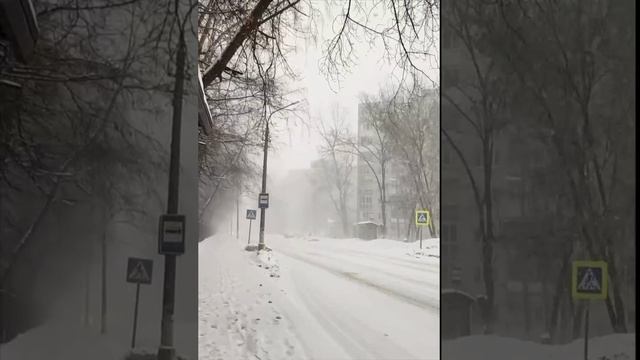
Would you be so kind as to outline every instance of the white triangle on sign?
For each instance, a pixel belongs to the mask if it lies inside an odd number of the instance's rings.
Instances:
[[[578,290],[587,291],[597,291],[601,290],[601,286],[598,280],[594,274],[592,269],[587,269],[584,274],[582,279],[578,285]]]
[[[129,279],[133,281],[146,282],[150,281],[150,278],[148,273],[142,263],[143,262],[138,262],[129,275]]]
[[[421,222],[427,222],[426,215],[424,213],[420,213],[418,217],[418,221]]]

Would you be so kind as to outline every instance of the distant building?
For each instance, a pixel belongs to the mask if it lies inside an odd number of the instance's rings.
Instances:
[[[360,155],[357,160],[356,201],[357,222],[371,221],[383,225],[380,187],[382,183],[380,162],[376,157],[380,156],[379,148],[380,140],[375,128],[371,124],[371,111],[366,110],[366,106],[370,106],[374,109],[382,104],[378,103],[358,104],[358,143]],[[407,177],[406,163],[394,156],[390,143],[386,143],[385,156],[387,160],[385,167],[385,188],[386,238],[404,239],[409,236],[408,232],[414,224],[413,215],[416,208],[419,204],[413,193],[413,180]],[[421,99],[420,107],[424,112],[429,112],[434,101],[438,101],[437,92],[431,92]],[[420,116],[431,116],[431,114],[423,114]]]
[[[363,104],[359,104],[358,109],[358,144],[361,154],[357,160],[357,180],[356,185],[357,201],[356,205],[357,217],[357,222],[371,221],[382,225],[382,218],[379,186],[374,173],[371,168],[372,166],[376,173],[380,173],[379,165],[375,159],[373,154],[364,148],[375,141],[376,134],[374,129],[371,125],[370,118],[368,118],[368,113],[365,109]],[[361,158],[366,157],[369,163]]]

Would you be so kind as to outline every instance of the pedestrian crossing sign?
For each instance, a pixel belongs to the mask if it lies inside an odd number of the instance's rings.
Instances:
[[[152,279],[153,260],[149,259],[133,258],[129,258],[127,266],[127,282],[133,283],[144,284],[151,284]]]
[[[607,298],[608,292],[608,284],[607,263],[603,261],[574,261],[572,271],[572,298],[579,300],[603,300]]]
[[[428,210],[416,210],[416,226],[429,226],[430,224],[430,214]]]

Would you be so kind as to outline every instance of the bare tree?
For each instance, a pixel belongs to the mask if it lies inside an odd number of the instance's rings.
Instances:
[[[19,65],[1,75],[23,85],[10,103],[5,97],[0,99],[3,117],[3,135],[0,139],[0,185],[9,189],[3,192],[2,225],[12,224],[2,237],[2,265],[0,269],[0,281],[4,289],[14,277],[21,279],[20,283],[31,283],[26,273],[15,271],[23,268],[28,257],[39,257],[43,263],[61,259],[43,255],[43,245],[48,239],[39,232],[42,224],[64,204],[63,212],[69,214],[82,205],[112,213],[127,211],[153,212],[159,202],[149,187],[165,167],[166,153],[150,129],[155,126],[134,121],[134,113],[156,116],[158,109],[147,101],[154,95],[164,96],[170,93],[171,76],[157,76],[164,67],[171,72],[170,66],[158,59],[169,58],[174,51],[177,3],[173,0],[158,2],[142,0],[132,1],[106,1],[97,2],[35,2],[41,33],[33,61],[26,65]],[[69,240],[69,246],[88,243],[75,238]],[[11,217],[5,215],[10,207]]]
[[[551,134],[551,143],[563,165],[564,188],[571,196],[575,214],[574,233],[579,234],[576,254],[607,260],[612,296],[605,301],[612,327],[617,332],[627,332],[623,279],[620,270],[626,259],[620,254],[627,251],[632,236],[629,231],[631,204],[627,199],[633,189],[628,181],[630,173],[623,174],[625,168],[631,165],[633,141],[629,136],[635,125],[633,90],[625,75],[633,72],[631,55],[622,41],[633,36],[633,22],[624,14],[634,7],[633,2],[616,2],[603,0],[588,5],[578,2],[540,3],[535,6],[500,3],[495,7],[501,21],[495,26],[495,32],[504,31],[506,35],[495,38],[508,44],[509,52],[500,51],[507,69],[512,73],[536,107],[535,113],[521,118],[531,122],[533,127]]]
[[[351,232],[351,228],[349,220],[349,204],[348,202],[352,188],[352,180],[355,158],[350,152],[344,152],[342,139],[344,139],[347,132],[343,115],[345,110],[335,103],[331,113],[332,122],[327,126],[322,122],[319,131],[322,141],[319,151],[321,156],[321,167],[322,173],[317,175],[326,183],[329,190],[328,193],[341,223],[343,236],[348,236]]]
[[[437,219],[439,219],[439,126],[438,105],[435,92],[423,90],[411,93],[401,92],[394,97],[392,93],[384,95],[389,105],[385,119],[384,129],[393,144],[392,153],[405,170],[408,183],[403,187],[413,189],[412,194],[413,203],[406,206],[413,210],[416,205],[415,198],[422,209],[428,209],[432,216],[433,221],[428,225],[431,237],[437,237]],[[408,222],[413,223],[413,212],[412,210]]]
[[[443,78],[448,87],[440,90],[445,103],[443,107],[448,112],[442,125],[442,132],[447,145],[453,149],[462,166],[469,181],[478,215],[478,223],[482,244],[482,266],[486,297],[486,303],[484,307],[485,331],[489,333],[493,331],[495,294],[494,273],[495,214],[494,203],[494,174],[495,144],[498,133],[506,126],[505,108],[508,91],[507,85],[496,66],[496,61],[485,55],[487,51],[482,40],[486,34],[486,28],[476,26],[476,21],[490,15],[491,8],[480,2],[462,1],[448,4],[444,10],[448,15],[443,24],[443,34],[448,33],[462,52],[462,57],[468,61],[464,67],[464,75],[452,76],[456,73],[451,71],[453,66],[443,68]],[[476,140],[480,149],[465,149],[458,142],[451,123],[456,117],[462,120],[458,122],[464,124],[464,136]],[[478,176],[472,169],[468,159],[470,152],[480,152],[482,173]]]
[[[357,156],[358,161],[368,170],[375,180],[378,192],[379,205],[380,207],[381,235],[385,237],[387,228],[387,175],[389,163],[391,160],[391,143],[389,137],[384,128],[385,120],[387,114],[385,110],[387,104],[369,96],[364,96],[362,101],[359,106],[359,116],[363,119],[360,126],[367,128],[368,132],[359,132],[357,137],[348,133],[344,133],[340,143],[340,151]]]
[[[224,133],[253,140],[260,135],[259,131],[245,134],[244,129],[261,129],[251,125],[263,121],[269,108],[278,108],[284,104],[286,80],[295,79],[296,75],[288,64],[287,59],[292,48],[290,42],[297,35],[313,35],[312,26],[323,15],[313,1],[289,0],[278,1],[264,0],[253,1],[242,4],[230,1],[206,1],[201,3],[199,29],[200,60],[203,76],[203,82],[215,121],[221,121],[232,124]],[[341,51],[343,44],[351,42],[355,34],[349,31],[350,26],[357,23],[360,29],[382,39],[387,45],[388,54],[397,54],[400,66],[407,69],[404,76],[409,73],[419,73],[422,63],[416,59],[433,59],[433,54],[429,52],[434,44],[434,34],[437,28],[437,2],[406,1],[402,3],[391,0],[385,21],[390,25],[384,30],[379,30],[366,19],[356,16],[356,7],[363,9],[371,4],[364,1],[360,4],[349,0],[345,16],[337,16],[345,24],[332,41],[326,45],[327,49],[323,67],[329,77],[335,75],[339,66],[334,65],[345,61],[346,53]],[[211,153],[225,150],[220,148],[215,139],[203,139],[203,147]],[[210,203],[211,196],[206,195],[204,201]],[[243,159],[246,155],[238,155],[238,159]],[[242,146],[243,151],[251,148]],[[212,190],[202,190],[210,194]]]

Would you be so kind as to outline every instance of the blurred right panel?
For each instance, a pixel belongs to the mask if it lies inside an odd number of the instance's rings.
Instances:
[[[606,0],[516,1],[463,0],[442,2],[441,60],[441,308],[442,360],[468,359],[479,354],[488,359],[635,359],[635,2]]]

